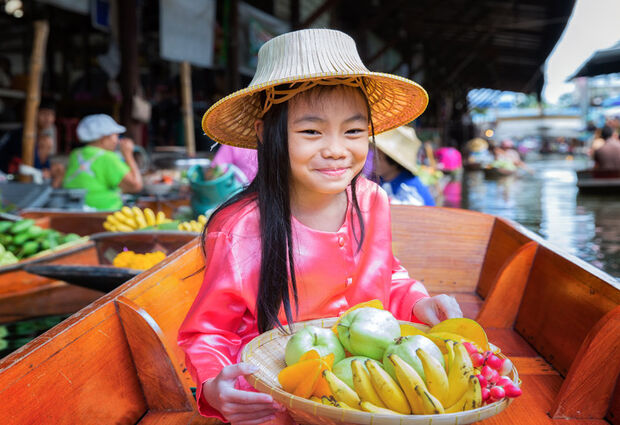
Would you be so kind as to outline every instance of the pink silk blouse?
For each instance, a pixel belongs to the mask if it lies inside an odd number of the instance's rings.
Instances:
[[[361,177],[357,184],[356,191],[365,226],[364,240],[360,251],[355,237],[360,233],[357,218],[352,219],[351,190],[347,190],[349,204],[344,223],[337,232],[328,232],[311,229],[292,217],[294,259],[299,301],[296,322],[326,317],[336,317],[353,305],[376,298],[400,320],[416,320],[412,315],[413,305],[428,294],[423,284],[412,279],[392,254],[390,209],[387,195],[380,187]],[[178,342],[186,354],[186,364],[197,386],[198,409],[202,415],[223,418],[220,413],[206,402],[202,396],[202,383],[218,374],[224,366],[238,363],[241,350],[252,339],[258,335],[256,307],[261,251],[258,207],[253,202],[232,205],[221,212],[210,225],[206,237],[205,274],[203,284],[179,331]],[[279,315],[281,323],[287,323],[282,308]]]

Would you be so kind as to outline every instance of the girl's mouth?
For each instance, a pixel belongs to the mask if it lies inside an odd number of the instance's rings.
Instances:
[[[333,177],[337,177],[341,176],[347,172],[348,168],[329,168],[317,169],[317,172],[318,171],[325,175]]]

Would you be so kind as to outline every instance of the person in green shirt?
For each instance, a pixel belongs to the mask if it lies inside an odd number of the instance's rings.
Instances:
[[[139,192],[143,186],[142,177],[133,154],[134,143],[131,139],[125,138],[121,139],[119,148],[125,162],[114,152],[119,144],[119,134],[125,132],[126,128],[116,123],[111,116],[103,114],[96,114],[84,117],[77,126],[77,135],[81,142],[88,145],[71,151],[63,184],[63,188],[72,188],[87,189],[85,202],[88,206],[101,210],[119,210],[122,206],[121,192],[134,193]]]

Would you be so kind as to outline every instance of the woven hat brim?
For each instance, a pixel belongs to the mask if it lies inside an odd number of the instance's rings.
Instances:
[[[428,94],[420,85],[408,79],[390,74],[368,72],[355,74],[320,74],[307,76],[303,78],[288,78],[246,88],[233,93],[217,102],[206,111],[202,120],[202,128],[206,135],[216,142],[233,146],[248,148],[256,148],[257,139],[254,127],[255,120],[260,116],[261,108],[258,94],[267,88],[287,83],[331,78],[350,77],[365,77],[366,93],[370,105],[375,135],[390,130],[412,121],[420,115],[426,108],[428,104]]]

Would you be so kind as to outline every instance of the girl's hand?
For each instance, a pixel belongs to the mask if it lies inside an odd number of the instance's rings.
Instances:
[[[210,406],[216,409],[233,425],[256,425],[274,419],[276,412],[286,410],[281,405],[274,401],[270,395],[261,393],[235,389],[236,380],[239,376],[252,374],[258,370],[256,366],[246,363],[240,363],[224,367],[216,377],[208,380],[203,385],[203,396]]]
[[[456,300],[452,297],[445,294],[435,296],[421,299],[414,305],[413,312],[414,316],[420,320],[432,326],[444,320],[451,318],[459,318],[464,316]]]

